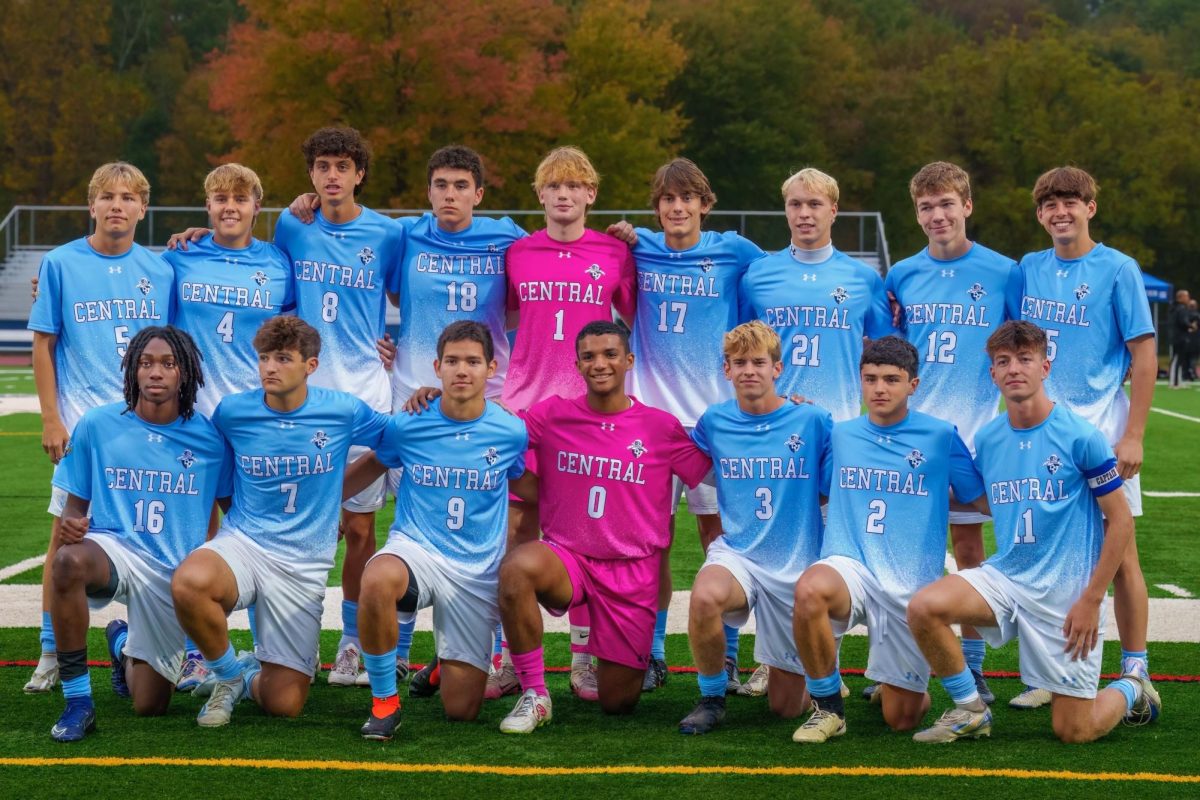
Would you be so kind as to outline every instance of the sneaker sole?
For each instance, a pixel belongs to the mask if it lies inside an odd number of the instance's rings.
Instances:
[[[332,686],[337,686],[348,687],[357,685],[357,674],[351,675],[330,671],[328,678],[328,684]]]
[[[206,719],[197,718],[197,724],[199,727],[212,728],[222,727],[229,724],[230,718],[219,722],[204,720]]]
[[[927,741],[914,739],[914,741],[924,744],[949,744],[957,741],[975,739],[990,737],[991,730],[990,725],[967,734],[958,735],[952,738]]]
[[[824,743],[833,738],[844,735],[847,729],[844,721],[840,728],[830,734],[823,739],[815,739],[797,738],[797,734],[793,734],[792,741],[797,743],[806,744],[817,744]]]

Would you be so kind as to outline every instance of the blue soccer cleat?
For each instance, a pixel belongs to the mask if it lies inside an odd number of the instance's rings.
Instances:
[[[117,619],[109,623],[105,629],[105,636],[112,665],[111,678],[111,685],[114,693],[121,697],[130,698],[130,691],[126,677],[125,670],[126,660],[122,654],[115,652],[114,643],[118,635],[128,631],[128,623],[124,620]]]
[[[96,728],[96,722],[94,706],[90,697],[70,698],[62,714],[51,730],[51,736],[54,741],[65,743],[80,741],[89,733],[93,732]]]

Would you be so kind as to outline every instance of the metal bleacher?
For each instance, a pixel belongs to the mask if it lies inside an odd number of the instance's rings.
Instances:
[[[30,280],[36,276],[43,255],[57,245],[90,232],[90,221],[87,206],[47,206],[17,205],[0,222],[0,352],[28,353],[33,336],[26,328],[31,305]],[[883,273],[891,266],[882,217],[878,212],[839,212],[833,232],[835,246],[850,255],[863,261]],[[715,230],[736,230],[769,251],[785,247],[790,237],[781,211],[713,211],[705,227]],[[151,206],[138,228],[136,241],[153,249],[162,249],[172,233],[207,224],[206,210],[201,207],[177,207]],[[592,210],[589,215],[592,226],[602,228],[620,218],[638,225],[653,227],[654,220],[649,210]],[[530,230],[542,226],[542,210],[476,211],[487,216],[511,216]],[[254,232],[261,239],[271,239],[281,208],[263,208]],[[419,209],[379,210],[393,217],[423,214]],[[389,308],[388,327],[398,324],[397,310]]]

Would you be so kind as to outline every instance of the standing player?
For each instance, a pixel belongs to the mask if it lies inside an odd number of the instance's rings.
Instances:
[[[752,609],[757,621],[755,660],[769,669],[769,706],[785,719],[799,715],[807,707],[804,675],[792,631],[793,602],[796,580],[819,555],[822,530],[820,499],[829,493],[832,421],[828,412],[810,404],[793,404],[778,395],[774,384],[782,369],[780,338],[762,322],[754,321],[740,325],[724,336],[725,376],[734,386],[736,399],[709,408],[700,419],[691,437],[700,449],[712,457],[724,532],[708,548],[706,559],[693,584],[689,610],[689,640],[697,667],[701,699],[692,712],[679,723],[681,733],[706,734],[724,718],[727,681],[724,665],[723,618],[741,626]]]
[[[313,673],[325,589],[337,544],[337,512],[348,449],[353,445],[376,447],[388,418],[347,393],[306,384],[317,368],[321,341],[316,330],[298,317],[278,316],[263,324],[254,338],[263,388],[224,397],[212,420],[234,449],[236,471],[233,504],[216,537],[199,548],[179,566],[171,586],[181,627],[197,643],[217,681],[196,722],[205,728],[227,724],[237,699],[250,694],[269,714],[296,716],[304,705]],[[254,603],[257,609],[258,634],[255,657],[237,659],[228,638],[227,614]]]
[[[388,375],[376,351],[375,342],[385,331],[386,292],[395,292],[404,250],[404,232],[390,219],[358,204],[354,198],[367,180],[371,155],[368,143],[352,128],[321,128],[306,140],[302,148],[310,178],[321,203],[312,225],[305,225],[287,211],[279,218],[274,243],[285,253],[294,270],[297,315],[318,330],[325,353],[312,379],[313,385],[348,392],[365,401],[374,411],[387,412],[392,408]],[[366,562],[375,551],[375,511],[384,505],[384,480],[380,480],[343,504],[341,532],[347,542],[342,574],[343,600],[342,613],[343,633],[328,683],[343,686],[367,683],[359,671],[360,649],[356,632],[359,581]]]
[[[151,188],[139,168],[121,161],[99,166],[88,184],[89,213],[95,224],[94,233],[46,253],[39,270],[39,288],[27,326],[33,331],[32,361],[43,425],[43,449],[57,465],[68,448],[73,427],[87,409],[121,400],[123,394],[119,368],[131,338],[143,328],[169,322],[175,310],[171,267],[134,241],[136,226],[145,214]],[[55,639],[49,609],[54,559],[66,493],[53,486],[48,512],[53,516],[51,534],[43,576],[43,609],[41,631],[41,659],[23,691],[33,693],[50,691],[58,680]]]
[[[387,544],[371,559],[364,573],[359,612],[365,659],[374,699],[371,713],[361,730],[364,739],[389,740],[401,720],[396,673],[397,609],[408,614],[432,605],[440,668],[441,697],[449,720],[474,720],[480,709],[491,660],[491,635],[498,622],[497,573],[505,545],[509,480],[522,477],[527,439],[523,422],[483,398],[487,380],[496,370],[493,343],[487,328],[479,322],[461,321],[448,325],[439,338],[436,368],[442,379],[443,393],[422,416],[399,414],[392,418],[374,455],[357,461],[347,476],[348,490],[394,468],[402,468],[395,519]]]
[[[637,356],[630,389],[642,402],[672,414],[690,431],[709,406],[731,398],[732,390],[722,376],[722,335],[738,324],[738,286],[750,263],[765,254],[758,246],[733,231],[722,233],[701,230],[717,199],[706,176],[694,162],[679,157],[660,167],[652,180],[651,205],[662,231],[638,229],[634,253],[638,274],[638,297],[632,344]],[[652,651],[643,689],[651,691],[666,681],[665,643],[667,616],[672,587],[668,554],[662,561],[658,607]],[[686,491],[688,507],[695,516],[704,548],[722,533],[715,487],[707,482]],[[726,628],[728,690],[737,691],[737,628]],[[669,501],[672,531],[678,499],[684,487],[677,483]]]
[[[124,402],[99,406],[86,412],[75,428],[70,448],[55,475],[55,486],[68,494],[60,529],[61,545],[55,556],[51,607],[66,708],[50,734],[57,741],[77,741],[96,728],[86,651],[89,605],[99,609],[114,600],[128,606],[130,621],[112,621],[105,630],[113,667],[112,686],[118,694],[131,697],[138,716],[159,715],[166,711],[182,666],[184,635],[176,619],[170,592],[171,573],[183,558],[204,541],[210,511],[217,497],[227,506],[232,486],[232,459],[224,439],[204,415],[194,414],[193,405],[203,381],[198,350],[188,335],[177,328],[151,326],[134,336],[123,359]]]
[[[861,357],[861,387],[868,413],[833,427],[833,476],[821,559],[806,571],[795,587],[794,637],[806,670],[814,713],[793,735],[794,742],[819,743],[843,734],[846,728],[840,675],[837,669],[838,638],[856,624],[867,624],[871,642],[866,676],[883,684],[874,697],[882,702],[884,721],[896,731],[915,728],[929,707],[927,665],[906,624],[906,606],[915,592],[942,576],[950,491],[968,503],[982,496],[983,487],[968,450],[950,423],[909,409],[907,403],[919,385],[917,349],[899,337],[889,336],[868,343]]]
[[[1130,512],[1135,518],[1142,515],[1139,475],[1143,459],[1143,437],[1158,371],[1154,328],[1139,266],[1131,257],[1091,240],[1089,222],[1095,214],[1098,187],[1090,175],[1077,167],[1060,167],[1040,175],[1032,192],[1038,219],[1052,239],[1054,248],[1025,255],[1020,264],[1024,285],[1020,316],[1046,329],[1048,358],[1053,363],[1060,348],[1070,356],[1046,379],[1047,394],[1099,429],[1113,448]],[[1114,607],[1122,648],[1122,672],[1149,676],[1146,642],[1149,608],[1147,590],[1133,539],[1114,578]],[[1126,374],[1131,376],[1129,397],[1122,389]]]
[[[1155,720],[1161,707],[1159,696],[1138,665],[1098,693],[1104,628],[1104,596],[1133,537],[1133,523],[1115,456],[1104,435],[1062,403],[1055,404],[1046,393],[1046,380],[1051,371],[1046,332],[1025,321],[1003,324],[987,342],[992,374],[1005,399],[1006,415],[987,424],[976,436],[977,462],[984,476],[997,532],[998,552],[980,566],[940,579],[917,594],[909,605],[909,622],[923,652],[955,704],[931,727],[913,736],[919,742],[944,742],[990,735],[992,715],[980,699],[949,625],[956,623],[973,624],[997,647],[1020,635],[1020,672],[1026,685],[1052,693],[1052,723],[1055,734],[1066,743],[1088,742],[1104,735],[1126,717],[1136,725]]]
[[[594,322],[584,327],[576,337],[578,368],[587,383],[587,394],[571,399],[554,396],[534,405],[526,414],[530,448],[542,466],[537,492],[544,540],[523,543],[508,553],[500,570],[500,610],[523,694],[499,728],[505,733],[530,733],[551,719],[552,707],[545,685],[540,604],[558,615],[580,604],[588,605],[593,629],[590,646],[597,659],[598,700],[605,713],[630,713],[639,699],[653,633],[660,563],[669,544],[669,497],[673,474],[694,487],[710,469],[711,461],[692,444],[676,418],[625,394],[625,375],[635,362],[624,331],[612,322]]]
[[[973,447],[975,433],[998,413],[999,393],[988,372],[990,364],[985,349],[986,337],[1006,320],[1019,315],[1020,273],[1014,261],[967,238],[966,224],[973,210],[969,175],[959,167],[946,162],[932,162],[917,172],[908,184],[919,224],[929,239],[927,248],[895,264],[888,272],[883,286],[901,307],[901,330],[920,355],[921,391],[912,398],[910,408],[952,422],[969,448]],[[984,559],[982,524],[988,518],[978,512],[951,510],[949,517],[953,551],[958,569],[978,566]],[[995,700],[983,677],[984,642],[968,625],[963,632],[962,649],[984,703],[990,704]]]

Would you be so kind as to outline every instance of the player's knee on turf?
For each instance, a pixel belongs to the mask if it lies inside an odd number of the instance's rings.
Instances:
[[[883,697],[883,715],[885,723],[894,731],[907,731],[917,728],[922,722],[927,713],[930,706],[930,699],[927,693],[917,696],[913,693],[900,691],[890,686]]]
[[[785,688],[783,680],[776,680],[777,674],[784,671],[772,668],[768,681],[767,697],[769,710],[781,718],[788,719],[800,716],[811,708],[811,699],[802,682],[797,682],[794,686],[790,685]]]
[[[1059,740],[1067,744],[1074,744],[1091,742],[1104,733],[1096,730],[1090,718],[1071,713],[1061,712],[1055,713],[1052,709],[1052,726],[1054,733]]]

